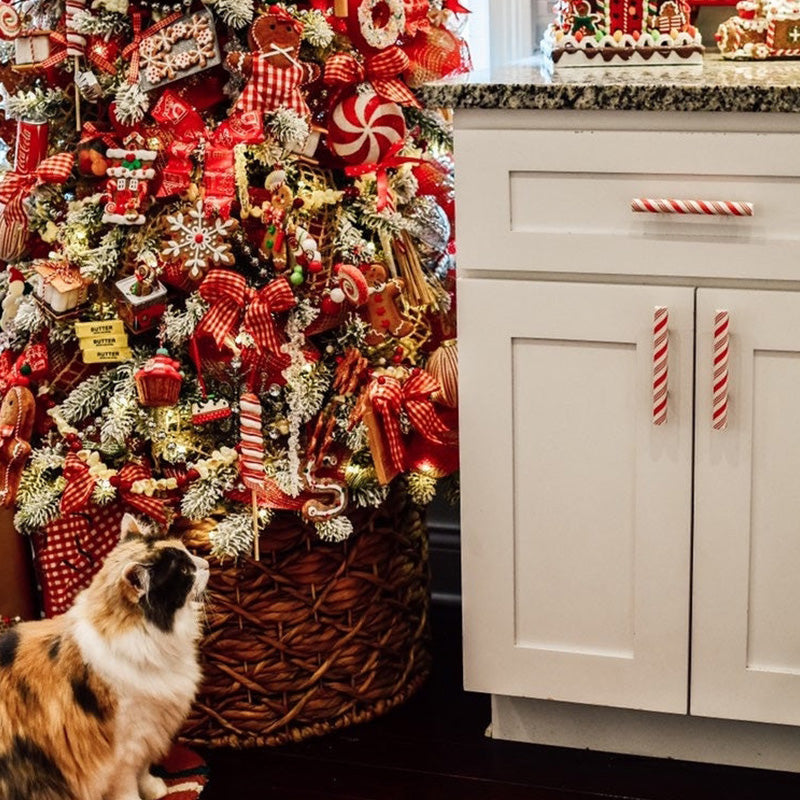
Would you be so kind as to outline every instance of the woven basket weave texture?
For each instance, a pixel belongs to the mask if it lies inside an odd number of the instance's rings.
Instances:
[[[294,515],[279,516],[260,537],[261,561],[245,558],[221,564],[213,558],[206,607],[206,633],[201,645],[204,681],[181,738],[194,745],[248,747],[280,744],[322,734],[381,715],[410,696],[426,678],[430,668],[428,612],[429,594],[427,538],[423,517],[401,492],[393,492],[382,508],[351,514],[356,531],[347,542],[336,544],[321,542],[313,529]],[[208,533],[214,523],[195,523],[183,536],[189,548],[208,558]]]

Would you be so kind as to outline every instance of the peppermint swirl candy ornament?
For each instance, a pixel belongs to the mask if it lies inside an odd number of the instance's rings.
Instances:
[[[0,39],[12,39],[16,37],[21,33],[22,27],[22,22],[19,14],[15,8],[9,4],[4,2],[0,2]]]
[[[335,155],[350,164],[378,163],[384,158],[393,144],[404,139],[406,135],[405,120],[400,106],[393,102],[383,100],[373,91],[347,96],[337,104],[332,113],[328,133],[328,146]]]

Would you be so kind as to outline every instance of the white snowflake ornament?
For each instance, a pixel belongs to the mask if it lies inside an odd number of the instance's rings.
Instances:
[[[234,257],[227,239],[236,227],[236,221],[232,219],[223,220],[217,216],[210,220],[204,213],[202,201],[198,201],[196,205],[187,212],[181,211],[167,217],[170,235],[162,252],[164,256],[182,261],[191,279],[201,279],[206,271],[212,267],[233,265]]]

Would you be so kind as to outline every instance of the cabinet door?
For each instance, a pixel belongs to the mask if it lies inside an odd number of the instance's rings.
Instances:
[[[795,416],[800,408],[800,294],[784,292],[699,289],[697,303],[696,465],[691,710],[692,714],[800,725],[800,424]],[[726,430],[712,430],[712,372],[713,324],[716,310],[728,310],[730,333],[728,423]]]
[[[466,688],[477,691],[683,713],[687,712],[691,483],[693,332],[693,290],[684,288],[464,279],[459,281],[460,417],[462,469],[462,530]],[[668,306],[670,325],[668,420],[664,425],[653,425],[653,306]]]

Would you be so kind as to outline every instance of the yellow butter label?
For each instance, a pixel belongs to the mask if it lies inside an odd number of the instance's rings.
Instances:
[[[126,334],[120,334],[105,336],[93,336],[80,338],[80,345],[83,350],[98,348],[128,348],[128,338]]]
[[[81,339],[89,337],[104,336],[123,334],[125,331],[123,322],[119,319],[114,319],[110,320],[86,322],[75,322],[76,335]]]
[[[118,362],[130,359],[133,355],[129,347],[113,347],[111,348],[91,348],[83,351],[83,361],[87,364],[109,362]]]

